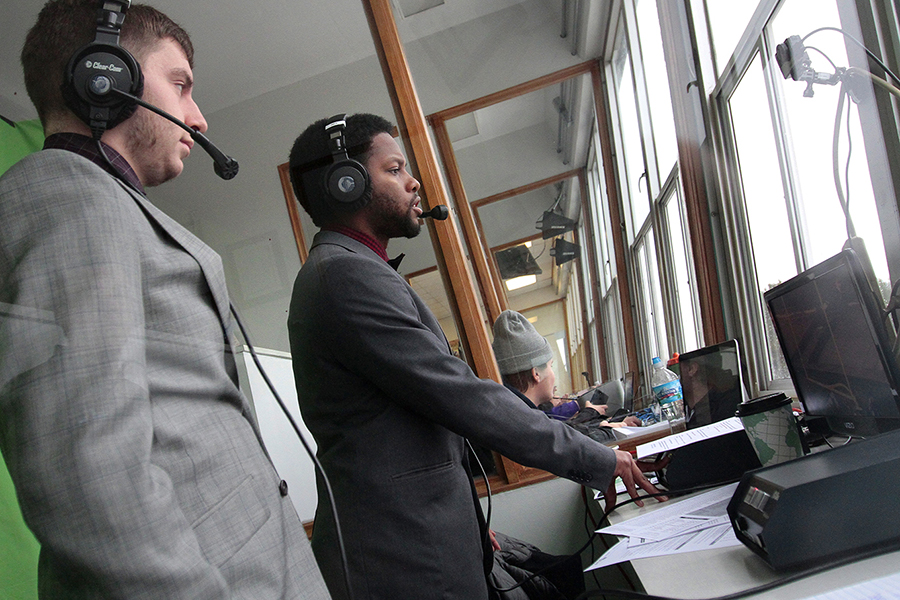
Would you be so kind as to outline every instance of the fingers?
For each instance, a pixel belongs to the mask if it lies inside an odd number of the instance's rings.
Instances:
[[[488,529],[491,542],[492,548],[495,551],[500,551],[501,547],[495,536],[495,535],[492,529]]]
[[[635,480],[636,484],[642,489],[649,494],[655,495],[661,493],[638,469]],[[657,501],[662,502],[668,500],[668,496],[656,496]]]
[[[671,459],[671,454],[666,454],[662,459],[654,461],[636,461],[635,464],[637,464],[640,470],[645,473],[648,472],[656,472],[666,467],[669,463]]]
[[[653,464],[635,462],[629,453],[616,450],[616,457],[617,461],[615,474],[621,478],[629,495],[635,502],[639,506],[643,506],[643,502],[639,499],[639,488],[650,494],[658,494],[659,490],[646,478],[642,472],[645,468],[649,470],[657,470],[650,468]],[[666,497],[659,497],[659,501],[663,501],[667,499]],[[615,475],[613,479],[615,482]]]
[[[616,466],[613,481],[614,484],[615,480],[615,475],[619,476],[622,480],[625,486],[626,491],[633,499],[637,499],[638,494],[635,488],[635,473],[642,477],[632,458],[631,454],[616,449]],[[642,501],[636,500],[637,506],[643,506]]]
[[[604,497],[606,508],[607,513],[616,507],[617,501],[616,481],[616,477],[613,477],[613,479],[606,491],[604,493]]]

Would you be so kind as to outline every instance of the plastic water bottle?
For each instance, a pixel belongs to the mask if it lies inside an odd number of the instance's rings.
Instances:
[[[671,423],[673,421],[683,417],[683,400],[682,387],[678,376],[666,367],[659,357],[654,357],[652,361],[653,371],[651,375],[651,387],[654,398],[660,407],[661,416]]]

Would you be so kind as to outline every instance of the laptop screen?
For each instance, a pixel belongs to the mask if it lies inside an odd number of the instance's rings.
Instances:
[[[678,364],[683,393],[686,425],[689,429],[711,424],[734,416],[738,405],[745,399],[746,393],[742,380],[739,348],[736,339],[724,342],[680,355]]]

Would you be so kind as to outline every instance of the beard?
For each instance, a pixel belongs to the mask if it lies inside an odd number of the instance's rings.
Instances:
[[[183,168],[180,160],[172,161],[165,148],[164,141],[170,138],[172,134],[166,135],[168,128],[176,126],[148,110],[140,107],[130,119],[132,131],[125,142],[130,156],[137,157],[141,160],[143,180],[142,184],[146,187],[155,187],[178,176]]]
[[[415,200],[407,201],[394,198],[387,194],[378,193],[373,191],[372,199],[368,208],[372,215],[372,225],[376,232],[387,237],[388,239],[401,237],[414,238],[420,233],[421,225],[418,219],[413,216],[412,210]]]

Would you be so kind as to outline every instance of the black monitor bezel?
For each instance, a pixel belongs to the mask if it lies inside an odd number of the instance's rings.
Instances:
[[[739,383],[742,400],[749,398],[748,394],[743,362],[739,343],[737,339],[730,339],[723,342],[703,347],[695,350],[680,354],[678,359],[679,377],[683,376],[680,371],[681,363],[686,362],[714,353],[732,349],[733,347],[737,362]],[[683,402],[684,415],[688,415],[687,398],[683,391],[682,404]]]
[[[866,436],[900,428],[900,367],[891,355],[891,335],[883,317],[883,302],[868,282],[874,281],[874,276],[869,277],[854,250],[848,248],[828,259],[764,293],[764,300],[768,310],[798,398],[808,416],[825,418],[831,431],[837,434],[852,436]],[[896,417],[861,415],[823,415],[810,412],[801,390],[796,383],[801,378],[786,349],[781,328],[771,305],[779,298],[834,270],[846,264],[857,296],[860,300],[864,316],[888,383],[892,390],[896,408]]]

